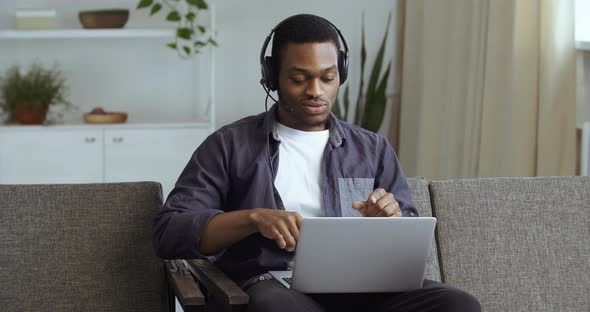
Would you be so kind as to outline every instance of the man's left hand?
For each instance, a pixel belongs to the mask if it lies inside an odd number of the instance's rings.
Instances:
[[[352,203],[352,207],[362,213],[363,216],[368,217],[401,217],[402,213],[398,203],[395,199],[392,193],[387,193],[384,189],[380,188],[373,191],[373,193],[369,196],[368,200],[364,202],[356,201]]]

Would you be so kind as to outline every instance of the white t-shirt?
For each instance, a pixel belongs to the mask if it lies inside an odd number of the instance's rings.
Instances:
[[[279,148],[279,165],[274,183],[286,210],[298,212],[303,217],[316,217],[325,216],[325,212],[322,204],[321,177],[324,150],[329,137],[329,130],[317,131],[300,131],[275,122],[274,131],[275,137],[280,141]]]

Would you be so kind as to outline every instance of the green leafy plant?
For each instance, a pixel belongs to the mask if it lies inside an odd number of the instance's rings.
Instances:
[[[362,34],[360,82],[356,104],[356,108],[353,123],[373,132],[377,132],[382,124],[387,102],[386,91],[391,68],[391,61],[387,64],[383,75],[381,75],[383,67],[385,50],[391,19],[391,12],[387,19],[386,29],[369,76],[369,81],[366,90],[364,90],[365,81],[364,76],[366,57],[365,35],[364,22],[364,14],[362,20]],[[333,110],[334,114],[340,119],[348,121],[350,104],[349,89],[349,84],[345,88],[341,106],[340,100],[336,100]]]
[[[33,64],[27,72],[23,74],[18,66],[14,65],[7,70],[4,76],[0,78],[0,109],[4,115],[8,115],[8,121],[14,120],[15,114],[14,114],[17,103],[23,103],[24,107],[29,110],[36,106],[47,106],[62,105],[67,109],[73,108],[72,104],[66,100],[67,87],[65,76],[57,64],[52,68],[45,68],[39,64]]]
[[[168,11],[165,16],[166,21],[176,23],[176,36],[174,42],[167,43],[168,47],[176,51],[183,58],[189,58],[191,55],[200,53],[201,49],[209,45],[217,46],[218,45],[213,35],[206,27],[198,22],[198,15],[200,11],[208,10],[208,5],[205,0],[140,0],[136,9],[150,9],[150,16],[154,16],[164,8]]]

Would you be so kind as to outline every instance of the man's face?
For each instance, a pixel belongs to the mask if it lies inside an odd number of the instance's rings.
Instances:
[[[304,131],[318,131],[326,129],[326,123],[339,89],[338,54],[336,46],[331,42],[323,43],[288,43],[281,51],[281,61],[278,80],[278,92],[280,104],[278,111],[279,121],[289,127]]]

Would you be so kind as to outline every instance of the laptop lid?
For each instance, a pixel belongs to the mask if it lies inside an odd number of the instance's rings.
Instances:
[[[362,217],[340,218],[322,217],[303,219],[295,257],[295,267],[293,271],[291,288],[305,293],[343,293],[366,292],[398,292],[422,287],[426,265],[434,235],[436,219],[431,217],[368,218]]]

